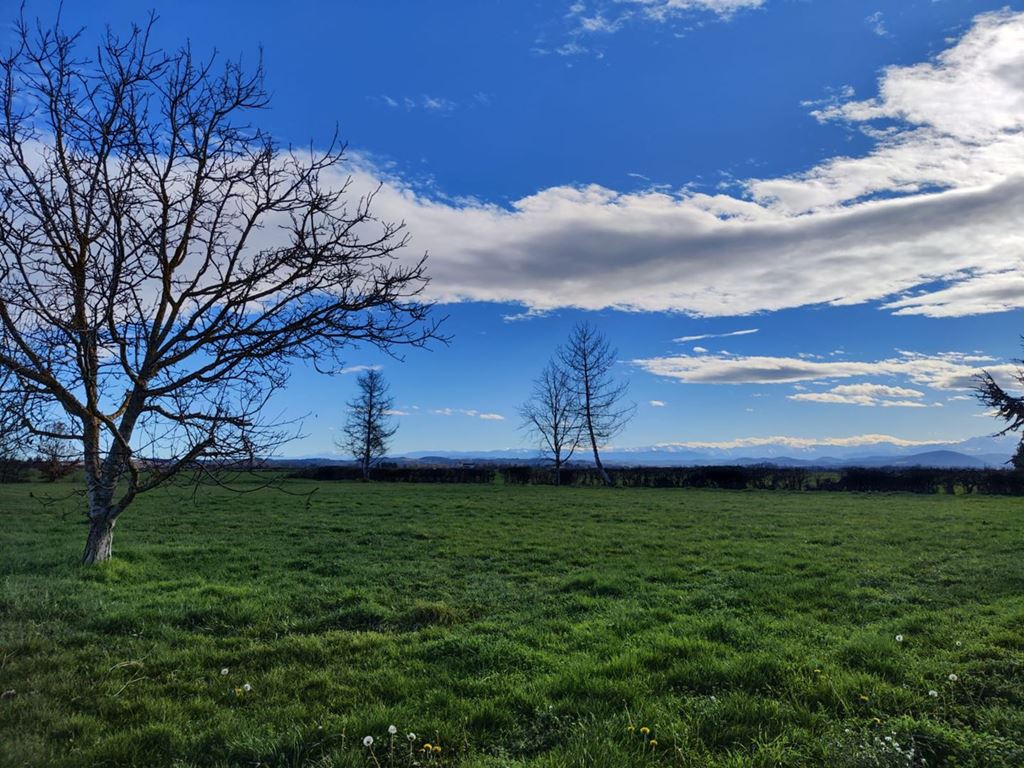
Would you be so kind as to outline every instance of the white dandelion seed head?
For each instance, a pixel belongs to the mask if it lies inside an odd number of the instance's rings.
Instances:
[[[245,683],[242,687],[245,692],[249,692],[252,690],[252,686],[248,683]]]
[[[417,737],[415,733],[411,732],[406,735],[408,736],[407,737],[408,741],[413,742],[415,741]]]
[[[949,674],[948,678],[950,682],[957,682],[959,678],[958,679],[958,674],[953,673]]]
[[[388,733],[391,735],[396,735],[398,731],[397,726],[393,725],[389,725],[388,729]]]
[[[220,672],[221,676],[225,676],[229,674],[229,668],[225,667],[220,670]]]
[[[961,647],[962,645],[962,641],[957,640],[955,643],[955,644],[957,647]]]
[[[897,634],[895,637],[896,642],[901,643],[903,642],[904,638],[905,637],[901,634]]]
[[[363,738],[363,745],[366,747],[371,747],[374,742],[373,736],[368,735]]]
[[[939,695],[937,690],[932,689],[928,691],[928,696],[934,698],[939,696],[937,695]]]

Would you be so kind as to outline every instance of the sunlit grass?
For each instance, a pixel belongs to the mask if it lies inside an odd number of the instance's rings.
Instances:
[[[310,499],[271,492],[237,496],[221,491],[159,493],[126,513],[115,538],[115,561],[90,570],[76,565],[86,531],[77,518],[28,498],[39,486],[1,486],[0,687],[15,693],[0,702],[0,765],[319,766],[731,766],[1024,765],[1024,567],[1024,503],[1007,498],[508,487],[323,484]]]

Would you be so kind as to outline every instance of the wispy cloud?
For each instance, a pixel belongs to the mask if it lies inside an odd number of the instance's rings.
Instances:
[[[656,408],[662,408],[667,406],[666,402],[659,400],[650,400],[649,403],[650,406]]]
[[[663,443],[657,447],[673,447],[697,449],[729,449],[768,446],[781,446],[798,449],[804,449],[822,446],[845,447],[856,447],[885,444],[901,447],[910,447],[957,442],[942,440],[911,440],[884,434],[863,434],[845,437],[810,438],[787,436],[748,437],[719,441],[695,441]]]
[[[914,384],[941,390],[968,390],[975,386],[975,376],[984,370],[1008,384],[1012,383],[1016,368],[1013,364],[1001,363],[987,356],[952,352],[928,355],[905,351],[895,357],[874,361],[818,360],[796,357],[701,355],[679,355],[633,360],[634,364],[652,374],[689,384],[778,384],[862,377],[890,376],[903,378]],[[856,394],[851,388],[835,393],[850,399]],[[798,395],[792,399],[826,401],[821,398]],[[874,384],[866,384],[859,394],[865,395]],[[876,398],[883,390],[875,390]]]
[[[402,96],[396,97],[386,94],[374,97],[370,97],[372,101],[393,109],[401,109],[406,111],[421,110],[436,112],[451,112],[458,106],[456,102],[447,98],[425,94],[418,96]],[[490,102],[479,99],[485,94],[474,94],[474,101],[482,106]]]
[[[431,409],[430,414],[449,417],[458,415],[475,418],[487,421],[502,421],[506,418],[499,413],[481,412],[475,409],[452,408]]]
[[[865,22],[874,34],[881,37],[885,37],[889,35],[884,19],[884,15],[881,11],[877,11],[866,17]]]
[[[703,23],[703,17],[715,20],[729,20],[739,11],[759,8],[766,4],[766,0],[588,0],[584,2],[577,0],[569,5],[559,23],[563,28],[564,42],[549,44],[539,41],[532,51],[540,55],[556,54],[569,57],[587,55],[603,57],[602,40],[630,25],[641,24],[665,25],[678,20],[696,21],[698,26]]]
[[[737,336],[742,336],[757,333],[760,329],[754,328],[718,334],[712,333],[679,337],[674,339],[675,342],[684,343],[700,340],[715,338],[725,338]]]
[[[367,372],[373,370],[381,370],[383,366],[374,364],[374,365],[359,364],[358,365],[347,366],[340,369],[339,373],[344,374],[349,374]]]
[[[911,407],[915,408],[928,407],[920,400],[926,396],[923,392],[909,388],[883,385],[871,383],[840,385],[824,392],[807,392],[789,395],[788,399],[798,401],[878,407]]]

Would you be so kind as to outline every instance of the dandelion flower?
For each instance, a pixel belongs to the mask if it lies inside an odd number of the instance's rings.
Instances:
[[[901,634],[897,634],[895,637],[896,642],[901,643],[903,642],[904,638],[905,637]]]
[[[813,670],[814,674],[821,674],[822,672],[823,671],[819,668],[816,668]]]
[[[433,748],[433,753],[437,754],[441,752],[443,748],[439,745],[434,745]]]
[[[407,737],[408,741],[413,742],[416,740],[416,734],[412,732],[411,732],[407,734]]]
[[[366,747],[371,747],[374,742],[373,736],[368,735],[363,738],[363,745]]]
[[[629,725],[627,728],[628,732],[632,733],[635,732],[636,729],[634,725]]]
[[[865,695],[866,694],[862,694],[858,696],[860,700],[865,702],[869,701],[869,696]]]
[[[421,749],[425,752],[428,752],[432,750],[432,745],[428,742],[429,743],[425,743]]]
[[[928,691],[928,696],[934,698],[938,697],[938,695],[939,695],[937,690],[932,689]]]
[[[396,726],[392,724],[393,725],[389,725],[388,729],[388,733],[392,736],[397,734],[398,730]]]
[[[962,642],[959,640],[958,639],[955,643],[955,644],[957,647],[961,647],[962,646]]]
[[[876,717],[873,717],[872,720],[876,725],[881,725],[882,722],[880,718]]]
[[[243,691],[248,692],[252,691],[252,687],[249,683],[245,683],[242,687]]]
[[[220,670],[221,677],[222,676],[226,676],[229,674],[229,670],[226,666]]]
[[[659,742],[655,739],[651,739],[649,743],[652,748],[656,748]]]
[[[644,735],[648,735],[650,732],[650,728],[645,726],[640,728],[640,733]]]
[[[955,682],[954,683],[958,681],[958,675],[954,673],[950,673],[947,679],[951,682]]]

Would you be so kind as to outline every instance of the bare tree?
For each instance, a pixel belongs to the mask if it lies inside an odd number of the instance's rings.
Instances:
[[[986,406],[996,411],[995,416],[1003,421],[1007,426],[996,434],[1004,435],[1021,430],[1024,425],[1024,398],[1014,396],[1006,392],[987,371],[977,377],[975,392],[979,400]],[[1023,434],[1013,457],[1007,462],[1018,470],[1024,470],[1024,436]],[[1018,368],[1014,378],[1024,390],[1024,369]]]
[[[613,375],[613,369],[616,363],[617,351],[611,347],[607,339],[589,323],[583,322],[574,328],[567,343],[559,352],[560,361],[569,374],[582,422],[584,434],[591,446],[596,467],[606,485],[612,485],[612,481],[600,458],[599,448],[607,443],[625,427],[635,411],[635,406],[624,402],[629,384],[616,381]]]
[[[562,466],[571,459],[583,436],[583,415],[579,407],[572,379],[566,369],[555,360],[550,360],[534,383],[531,399],[519,409],[523,426],[539,443],[542,453],[553,462],[555,473],[555,484],[560,486]]]
[[[187,470],[203,473],[263,456],[283,438],[282,426],[261,416],[270,394],[285,384],[293,360],[302,359],[329,373],[338,368],[342,350],[359,341],[382,348],[423,344],[438,336],[427,304],[419,299],[426,282],[424,258],[398,259],[407,238],[402,226],[379,221],[371,214],[372,193],[355,199],[339,167],[346,148],[334,141],[322,152],[287,149],[247,121],[268,103],[260,65],[248,74],[238,61],[198,60],[188,47],[172,52],[156,51],[151,42],[152,20],[121,38],[108,31],[90,57],[81,53],[80,34],[17,22],[14,49],[0,63],[0,368],[15,373],[39,408],[62,410],[70,419],[83,456],[90,529],[83,559],[87,564],[110,558],[114,524],[136,497]]]
[[[389,394],[389,387],[379,370],[371,369],[358,376],[359,394],[348,403],[348,416],[343,432],[344,436],[338,445],[356,458],[360,465],[364,480],[369,480],[371,469],[386,455],[389,441],[397,431],[398,427],[392,424],[394,401]]]

